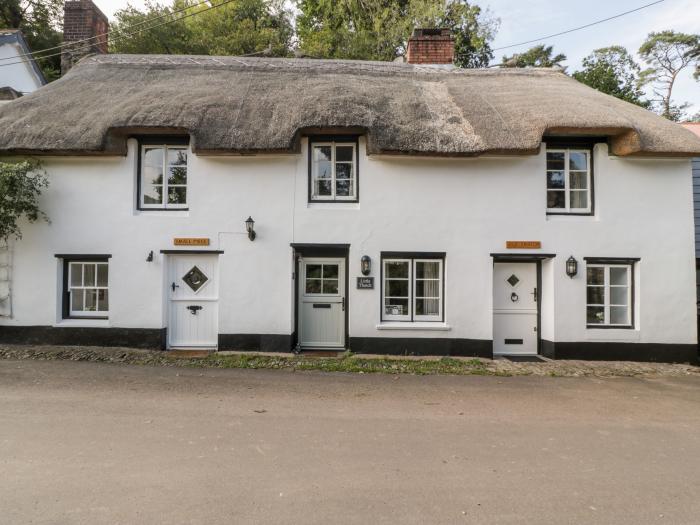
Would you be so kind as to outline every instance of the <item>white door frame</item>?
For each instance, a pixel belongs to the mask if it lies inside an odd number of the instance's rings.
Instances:
[[[530,265],[534,265],[535,271],[535,294],[534,298],[536,305],[536,322],[535,326],[536,336],[536,345],[533,352],[519,352],[515,351],[511,353],[507,352],[496,352],[494,349],[494,355],[539,355],[541,351],[541,300],[542,294],[541,287],[542,283],[541,272],[541,260],[533,258],[517,258],[495,258],[493,262],[494,268],[492,283],[492,293],[494,293],[496,285],[495,278],[495,265],[500,263]],[[492,311],[492,323],[495,325],[496,310],[495,305]],[[521,314],[526,316],[527,312],[518,312],[514,310],[508,313],[515,315]],[[492,336],[495,345],[495,332]]]
[[[325,349],[342,350],[347,347],[348,296],[347,283],[347,257],[341,256],[330,256],[306,257],[300,254],[297,259],[298,263],[297,301],[295,306],[297,314],[297,349]],[[339,340],[335,343],[305,342],[304,323],[304,305],[312,304],[320,309],[332,308],[336,306],[341,312]],[[306,294],[306,269],[308,264],[322,264],[325,263],[338,264],[339,268],[338,277],[338,294],[329,295],[323,294]]]
[[[218,347],[219,299],[220,292],[219,287],[220,277],[219,252],[188,252],[184,250],[180,253],[170,253],[166,254],[164,293],[166,304],[167,349],[181,349],[185,348],[208,349],[214,350]],[[190,306],[200,306],[213,309],[211,321],[213,325],[206,341],[182,342],[174,340],[176,332],[174,325],[177,316],[175,309],[185,305]],[[177,270],[174,266],[180,260],[192,259],[186,266],[195,266],[197,258],[213,258],[213,271],[207,272],[209,280],[196,292],[192,291],[183,280],[182,270],[176,275]],[[198,309],[193,315],[202,315]],[[175,288],[171,287],[175,283]]]

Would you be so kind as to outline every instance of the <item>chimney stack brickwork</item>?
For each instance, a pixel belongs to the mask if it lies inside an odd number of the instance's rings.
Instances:
[[[454,60],[454,41],[451,30],[447,29],[415,29],[408,42],[407,58],[407,62],[411,64],[452,64]]]
[[[61,69],[63,75],[77,62],[82,58],[91,54],[108,52],[108,39],[107,34],[109,30],[108,19],[96,5],[90,0],[66,0],[64,4],[64,19],[63,42],[67,44],[87,39],[92,39],[87,42],[77,43],[72,46],[63,47],[61,58]],[[95,39],[99,35],[105,35]]]

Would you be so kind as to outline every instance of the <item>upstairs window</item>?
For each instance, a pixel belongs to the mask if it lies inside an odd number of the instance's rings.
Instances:
[[[422,254],[392,254],[383,254],[382,263],[382,321],[443,321],[443,300],[444,280],[443,275],[444,255]]]
[[[357,144],[354,138],[350,141],[346,140],[328,141],[312,141],[310,147],[309,200],[319,202],[334,202],[338,201],[353,202],[358,202]]]
[[[141,144],[140,148],[139,179],[139,209],[186,209],[188,205],[188,148],[186,144]]]
[[[592,188],[591,149],[559,148],[548,148],[546,154],[547,214],[590,214],[592,210]]]

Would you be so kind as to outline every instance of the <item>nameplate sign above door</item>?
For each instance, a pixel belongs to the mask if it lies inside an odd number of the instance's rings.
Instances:
[[[174,238],[173,242],[175,246],[210,246],[210,238]]]
[[[374,287],[374,277],[357,277],[357,289],[373,289]]]
[[[506,249],[541,249],[541,241],[506,241]]]

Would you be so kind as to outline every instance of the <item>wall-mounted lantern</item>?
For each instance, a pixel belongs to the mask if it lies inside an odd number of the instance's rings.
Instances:
[[[147,256],[146,261],[147,262],[153,262],[154,258],[154,252],[151,250]]]
[[[571,256],[567,259],[566,264],[566,274],[571,278],[572,278],[577,275],[578,269],[578,263],[576,259],[572,256]]]
[[[363,255],[361,259],[361,272],[364,276],[368,276],[370,274],[371,270],[371,259],[368,255]]]
[[[254,230],[254,226],[255,222],[250,215],[247,220],[245,222],[246,230],[248,234],[248,239],[249,237],[250,241],[254,241],[256,237],[256,233]]]

